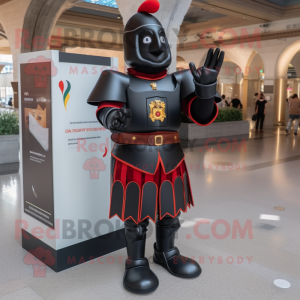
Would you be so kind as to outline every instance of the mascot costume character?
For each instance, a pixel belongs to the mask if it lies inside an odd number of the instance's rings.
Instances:
[[[181,123],[181,113],[183,112],[195,123],[201,126],[207,126],[214,121],[218,113],[217,103],[222,100],[216,90],[217,78],[224,59],[224,51],[210,49],[203,67],[198,69],[190,62],[190,69],[168,75],[167,70],[171,63],[171,53],[165,31],[161,24],[152,14],[158,11],[160,3],[156,0],[147,0],[140,7],[137,13],[130,18],[124,29],[124,54],[126,63],[130,66],[127,74],[109,70],[103,72],[89,97],[87,102],[98,107],[96,114],[100,123],[112,133],[111,140],[115,142],[111,155],[111,194],[109,218],[117,216],[124,222],[126,243],[128,257],[126,261],[123,282],[125,289],[135,293],[147,293],[155,290],[159,283],[158,278],[150,268],[148,260],[145,256],[146,233],[149,220],[155,222],[156,232],[156,242],[154,246],[154,261],[173,275],[184,278],[194,278],[201,274],[201,267],[192,259],[182,256],[179,250],[174,244],[175,234],[180,229],[179,216],[180,212],[186,212],[194,203],[187,169],[178,133]]]

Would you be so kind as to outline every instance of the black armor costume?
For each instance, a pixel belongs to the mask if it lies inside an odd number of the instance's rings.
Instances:
[[[150,269],[148,262],[144,255],[146,234],[149,218],[156,223],[157,233],[157,241],[154,247],[154,261],[164,267],[173,275],[186,278],[197,277],[201,272],[201,268],[195,261],[182,257],[174,244],[174,236],[180,225],[178,219],[180,211],[186,212],[187,208],[194,204],[187,171],[178,133],[181,123],[181,115],[182,111],[198,125],[207,126],[216,118],[218,111],[216,103],[222,100],[216,91],[217,76],[225,54],[218,49],[214,52],[210,48],[204,67],[197,70],[192,62],[190,69],[168,75],[166,70],[171,62],[171,54],[165,33],[159,21],[148,12],[156,12],[160,6],[157,0],[147,0],[141,6],[138,13],[129,20],[124,30],[124,50],[126,63],[131,66],[127,74],[107,70],[102,73],[88,100],[89,104],[98,106],[97,117],[101,124],[112,131],[112,139],[115,143],[112,153],[112,180],[110,218],[116,215],[124,222],[128,256],[124,280],[125,289],[138,293],[154,291],[158,285],[158,279]],[[177,263],[172,262],[176,257]]]

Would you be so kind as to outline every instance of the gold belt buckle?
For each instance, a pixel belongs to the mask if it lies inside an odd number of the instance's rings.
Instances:
[[[163,136],[162,135],[158,135],[156,136],[155,137],[155,146],[159,146],[163,144]]]

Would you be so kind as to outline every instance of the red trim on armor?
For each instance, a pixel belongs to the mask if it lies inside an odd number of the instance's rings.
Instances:
[[[138,168],[133,165],[130,164],[122,160],[116,156],[112,153],[110,154],[117,160],[128,166],[129,166],[134,169],[146,174],[153,175],[153,177],[156,172],[159,166],[159,163],[157,163],[155,171],[153,174],[151,173]]]
[[[158,188],[157,184],[153,181],[148,181],[144,183],[142,190],[141,200],[140,203],[141,201],[140,209],[141,207],[139,216],[140,222],[141,222],[147,218],[147,217],[153,221],[154,223],[156,222],[157,210],[157,203],[158,197],[157,197],[158,192]],[[142,204],[143,197],[144,187],[147,182],[151,182],[155,184],[156,188],[156,194],[155,211],[155,220],[154,220],[148,215],[146,216],[142,219],[141,220]]]
[[[126,198],[127,188],[130,183],[134,183],[136,184],[138,183],[134,181],[130,181],[126,186],[124,196],[123,202],[122,215],[122,219],[120,219],[124,222],[130,218],[138,225],[139,221],[140,211],[140,199],[141,191],[140,186],[138,186],[139,188],[139,204],[137,218],[138,220],[137,221],[131,216],[130,216],[125,219],[124,218],[126,203]]]
[[[190,206],[194,206],[191,187],[188,173],[184,159],[180,168],[175,172],[173,169],[174,174],[170,174],[167,178],[167,174],[164,172],[163,165],[160,167],[161,161],[159,161],[158,167],[155,172],[155,174],[145,174],[144,182],[142,177],[143,186],[140,185],[138,181],[132,180],[134,176],[140,177],[127,170],[124,176],[125,171],[130,165],[123,167],[122,161],[116,158],[116,161],[114,171],[114,181],[111,188],[111,189],[109,216],[111,213],[112,192],[115,182],[120,181],[123,189],[122,210],[122,216],[119,216],[117,213],[109,217],[109,219],[113,218],[114,216],[118,216],[123,222],[131,218],[136,224],[148,218],[155,222],[157,218],[157,210],[159,204],[159,219],[161,219],[168,215],[173,218],[174,218],[182,211],[184,214]],[[142,206],[144,184],[148,182],[153,182],[156,187],[155,218],[154,220],[148,215],[141,220]],[[125,219],[126,200],[127,186],[132,182],[136,183],[139,187],[139,203],[137,221],[131,215]],[[176,205],[175,190],[175,186],[170,180],[174,181],[174,178],[180,177],[182,180],[184,186],[183,176],[186,172],[189,188],[189,200],[186,196],[186,191],[184,187],[184,193],[185,211],[181,208],[177,210]],[[161,187],[164,181],[168,181],[172,184],[173,200],[173,211],[174,215],[168,212],[161,216],[161,206],[162,202],[161,195]],[[124,183],[118,178],[121,177],[121,173],[123,173],[123,177],[122,179],[125,183],[126,188],[124,188]],[[136,168],[136,172],[138,172],[142,175],[142,171]],[[159,182],[160,188],[158,188],[158,185],[155,181]],[[176,173],[178,174],[178,176],[173,175]],[[127,181],[131,181],[127,184],[126,183]],[[179,167],[177,165],[176,169]],[[179,174],[177,173],[181,173],[181,176]]]
[[[180,207],[179,211],[178,209],[176,213],[176,211],[177,207],[176,209],[176,197],[175,200],[175,215],[178,215],[181,210],[184,214],[186,211],[187,211],[185,203],[185,193],[184,184],[183,177],[181,176],[177,176],[174,181],[174,184],[175,182],[175,180],[178,178],[180,178],[182,182],[184,194],[184,206],[185,210],[182,210]],[[173,185],[173,189],[175,188],[175,184]]]
[[[133,181],[138,183],[139,186],[142,186],[142,178],[141,174],[142,174],[141,172],[134,169],[133,170]]]
[[[194,208],[194,203],[192,191],[190,182],[189,173],[188,173],[185,161],[184,162],[184,163],[186,171],[188,181],[189,187],[189,197],[191,200],[191,204],[189,200],[188,202],[189,206],[190,209],[190,203]]]
[[[118,216],[122,221],[122,216],[119,216],[118,213],[117,213],[112,216],[110,216],[111,214],[111,206],[112,192],[114,184],[119,181],[122,185],[123,189],[123,196],[124,194],[124,187],[121,181],[117,180],[115,181],[114,181],[111,188],[110,199],[110,204],[109,215],[109,219],[113,218],[114,216]],[[122,210],[123,212],[123,208],[122,206]],[[123,204],[124,206],[124,201]]]
[[[183,183],[184,189],[184,195],[185,207],[185,211],[183,212],[187,212],[188,202],[189,193],[186,193],[189,191],[186,191],[184,180],[184,174],[188,174],[187,173],[185,162],[182,162],[184,163],[180,166],[181,168],[181,178]]]
[[[117,108],[119,109],[123,107],[124,103],[118,102],[107,101],[99,103],[98,107],[96,111],[96,116],[97,116],[99,111],[103,108],[107,107],[112,108]]]
[[[192,191],[190,182],[189,175],[188,176],[189,190],[189,197],[191,198],[189,198],[191,202],[190,205],[192,205],[194,208],[195,204],[194,206],[194,201]]]
[[[121,181],[127,189],[126,174],[127,176],[127,165],[123,164],[122,163],[121,168],[120,179]]]
[[[155,80],[159,80],[165,78],[167,75],[167,70],[164,71],[157,74],[148,74],[136,71],[132,68],[128,68],[128,74],[129,74],[138,78],[148,80],[150,81]]]
[[[161,182],[159,193],[159,200],[160,208],[159,212],[160,216],[160,220],[164,218],[167,215],[172,216],[170,217],[175,218],[177,216],[175,212],[176,210],[176,204],[175,199],[174,186],[170,180],[165,180]],[[172,186],[173,198],[174,214],[174,216],[169,213],[165,213],[163,217],[161,217],[161,188],[164,182],[166,182],[166,181],[170,182],[171,186]]]
[[[199,123],[192,117],[191,112],[191,108],[192,102],[198,97],[196,96],[192,97],[194,98],[188,99],[183,100],[182,104],[183,108],[183,112],[196,124],[200,126],[207,126],[214,122],[218,115],[218,107],[216,103],[214,101],[214,103],[216,107],[216,113],[212,120],[209,123],[205,124],[201,124]]]
[[[145,183],[151,181],[149,182],[154,182],[154,175],[145,174]]]
[[[164,173],[167,175],[174,171],[184,160],[185,158],[185,154],[181,161],[177,164],[175,168],[174,168],[170,171],[167,173],[166,173],[164,165],[160,155],[159,150],[158,151],[159,157],[158,161],[161,163]]]

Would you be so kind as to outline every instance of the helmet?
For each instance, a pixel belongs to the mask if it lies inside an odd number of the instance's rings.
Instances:
[[[145,0],[139,8],[138,12],[130,18],[125,27],[124,32],[124,54],[126,63],[136,71],[145,73],[154,74],[165,71],[170,65],[172,60],[171,53],[167,38],[164,29],[159,21],[150,13],[154,13],[158,11],[160,5],[157,0]]]

